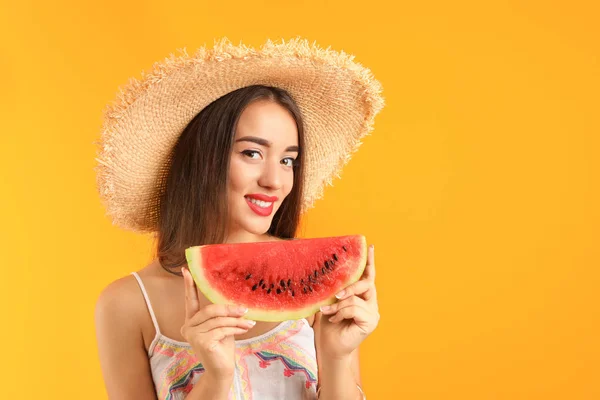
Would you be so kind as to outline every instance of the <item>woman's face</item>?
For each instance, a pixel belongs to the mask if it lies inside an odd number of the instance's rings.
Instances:
[[[290,113],[277,103],[265,100],[257,100],[246,107],[240,117],[235,134],[229,169],[228,204],[230,212],[229,225],[229,237],[250,239],[248,234],[263,235],[270,227],[273,217],[293,187],[293,164],[298,155],[298,135],[295,121]]]

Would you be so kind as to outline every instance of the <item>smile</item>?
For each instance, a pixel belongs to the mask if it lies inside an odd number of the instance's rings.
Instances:
[[[261,216],[268,216],[272,213],[273,209],[273,202],[262,201],[253,198],[245,197],[247,203],[252,210],[257,214]]]

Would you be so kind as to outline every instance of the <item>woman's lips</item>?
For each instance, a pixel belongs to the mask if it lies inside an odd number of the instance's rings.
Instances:
[[[251,194],[247,194],[246,197],[253,198],[257,200],[259,200],[267,202],[275,202],[279,199],[278,198],[277,196],[270,196],[260,193],[253,193]]]
[[[271,202],[270,206],[264,208],[259,206],[259,205],[254,203],[247,197],[245,197],[247,203],[250,208],[257,214],[264,217],[269,216],[270,216],[273,210],[273,206],[274,204],[275,203]]]

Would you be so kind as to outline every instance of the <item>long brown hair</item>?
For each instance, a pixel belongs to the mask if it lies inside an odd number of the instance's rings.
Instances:
[[[251,103],[258,100],[269,100],[277,103],[289,111],[296,123],[300,150],[294,166],[293,187],[274,216],[267,234],[284,239],[294,238],[300,222],[300,217],[304,172],[303,152],[304,146],[304,133],[303,120],[299,108],[288,92],[278,88],[260,85],[255,85],[233,91],[211,103],[195,116],[183,131],[174,147],[159,179],[161,190],[158,202],[156,255],[162,267],[172,273],[179,274],[171,270],[186,264],[185,249],[191,246],[224,243],[229,214],[227,196],[229,163],[237,124],[243,110]]]

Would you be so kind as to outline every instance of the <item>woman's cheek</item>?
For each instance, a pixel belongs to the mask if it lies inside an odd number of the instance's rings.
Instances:
[[[231,160],[229,177],[233,190],[243,192],[247,189],[252,178],[254,170],[251,165],[249,165],[239,158],[235,158]]]

